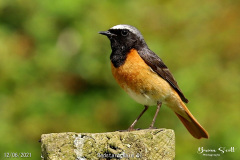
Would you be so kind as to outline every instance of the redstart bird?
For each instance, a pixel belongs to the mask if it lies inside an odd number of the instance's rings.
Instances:
[[[203,138],[208,138],[208,133],[199,123],[190,112],[184,103],[188,103],[188,99],[184,95],[180,89],[176,81],[170,71],[160,58],[152,51],[148,47],[142,35],[139,30],[134,27],[130,25],[121,24],[112,27],[107,31],[103,31],[99,32],[99,33],[108,37],[111,43],[112,52],[110,56],[112,73],[114,77],[120,86],[137,102],[141,104],[145,107],[141,113],[128,129],[128,131],[134,130],[134,126],[147,109],[151,106],[157,104],[157,109],[155,115],[151,124],[149,128],[154,128],[154,124],[162,103],[166,105],[172,109],[187,129],[192,135],[194,137],[198,139]]]

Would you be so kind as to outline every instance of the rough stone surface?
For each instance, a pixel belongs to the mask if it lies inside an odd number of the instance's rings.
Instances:
[[[175,159],[175,138],[174,131],[169,129],[155,129],[151,130],[147,129],[146,130],[142,130],[130,132],[120,132],[94,133],[73,133],[75,132],[59,133],[43,134],[41,137],[42,159],[45,160],[95,160],[102,159],[100,160],[109,159],[142,159],[146,160],[159,159],[170,160]]]

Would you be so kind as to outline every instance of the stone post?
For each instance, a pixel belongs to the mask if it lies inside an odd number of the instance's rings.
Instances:
[[[139,159],[150,160],[158,160],[162,159],[167,160],[171,160],[175,159],[175,138],[174,131],[169,129],[144,129],[146,130],[141,130],[129,132],[123,132],[115,131],[117,132],[97,133],[73,133],[75,132],[57,133],[43,134],[41,138],[42,160],[87,160],[122,159],[141,160]]]

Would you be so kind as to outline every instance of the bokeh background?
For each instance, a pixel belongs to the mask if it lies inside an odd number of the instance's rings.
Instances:
[[[176,159],[192,160],[213,159],[238,159],[240,152],[240,129],[239,125],[240,97],[240,3],[236,0],[223,1],[217,0],[205,0],[201,1],[191,0],[182,1],[178,0],[165,1],[153,0],[146,1],[122,0],[107,1],[67,0],[56,1],[36,0],[0,0],[0,159],[4,159],[4,152],[27,152],[32,154],[31,159],[40,159],[41,150],[39,141],[41,134],[56,132],[108,132],[128,128],[144,107],[133,101],[117,84],[111,74],[109,57],[111,52],[109,40],[105,37],[98,34],[98,31],[106,30],[117,24],[130,24],[138,28],[142,33],[150,48],[161,57],[174,75],[186,96],[190,101],[187,106],[194,115],[209,133],[210,139],[196,140],[191,136],[171,110],[165,106],[162,107],[156,123],[157,128],[170,128],[175,130],[176,138]],[[199,147],[206,149],[217,149],[221,147],[235,147],[235,152],[224,153],[217,157],[207,157],[197,153]],[[137,124],[137,128],[147,128],[152,120],[156,107],[151,107]]]

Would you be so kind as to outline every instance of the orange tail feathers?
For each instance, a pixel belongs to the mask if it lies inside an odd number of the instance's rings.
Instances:
[[[204,138],[208,138],[209,137],[207,132],[199,123],[193,116],[187,108],[183,102],[182,103],[182,107],[184,108],[185,112],[185,114],[190,118],[188,119],[185,118],[179,114],[175,112],[175,113],[187,129],[191,134],[194,137],[198,139]]]

